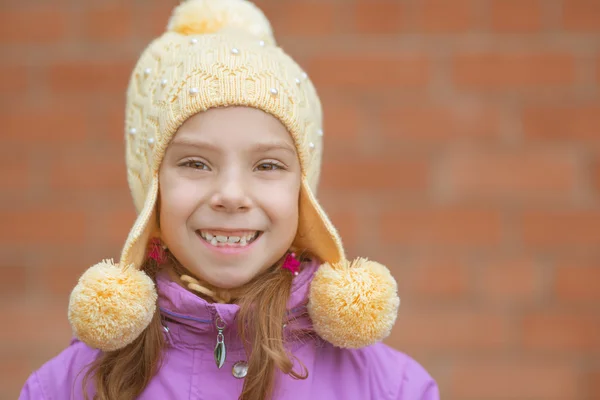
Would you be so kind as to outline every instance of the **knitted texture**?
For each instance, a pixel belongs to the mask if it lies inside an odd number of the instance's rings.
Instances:
[[[261,12],[249,2],[234,0],[220,2],[195,0],[182,4],[176,10],[169,24],[169,28],[187,33],[167,32],[151,43],[141,56],[132,74],[127,95],[126,122],[126,155],[129,184],[135,205],[140,217],[130,235],[121,255],[121,262],[139,266],[143,260],[146,241],[156,231],[155,196],[151,191],[167,147],[174,134],[184,121],[196,113],[215,107],[234,106],[247,106],[260,109],[278,118],[287,128],[294,140],[301,164],[303,179],[302,190],[311,191],[300,205],[302,218],[296,246],[309,249],[321,258],[336,261],[344,257],[342,244],[335,229],[314,198],[319,177],[322,152],[322,118],[321,105],[313,85],[305,72],[280,48],[275,46],[268,22]],[[313,241],[315,225],[324,230],[321,240]],[[208,10],[218,17],[215,23],[203,13]],[[254,22],[249,24],[250,33],[243,29],[242,21],[250,22],[253,16]],[[241,6],[240,15],[236,14],[235,5]]]
[[[336,346],[346,348],[360,348],[381,340],[388,336],[395,322],[400,301],[396,294],[397,287],[393,278],[387,268],[378,263],[360,258],[350,262],[346,260],[335,264],[326,263],[320,266],[315,275],[310,290],[310,302],[308,307],[314,327],[321,337]]]
[[[122,268],[111,260],[104,261],[88,269],[81,277],[71,296],[69,308],[69,318],[74,329],[74,334],[81,340],[93,347],[109,351],[115,350],[132,341],[140,335],[140,326],[146,327],[150,322],[156,307],[157,294],[155,290],[153,281],[143,272],[132,268]]]
[[[159,188],[159,169],[167,148],[178,128],[191,116],[214,107],[243,106],[257,108],[278,118],[293,138],[301,166],[298,231],[293,246],[307,251],[325,263],[311,286],[310,311],[316,332],[335,345],[353,347],[367,345],[387,336],[395,320],[398,304],[395,281],[384,266],[361,259],[348,263],[339,235],[315,197],[322,157],[322,114],[320,101],[308,76],[275,42],[269,22],[258,8],[246,0],[189,0],[176,7],[168,24],[168,31],[154,41],[145,49],[133,71],[127,93],[125,132],[128,183],[138,215],[124,246],[118,266],[105,262],[92,267],[80,280],[70,298],[69,319],[77,336],[91,346],[106,350],[114,350],[125,346],[141,334],[152,318],[156,294],[151,282],[140,275],[149,240],[159,236],[156,207]]]

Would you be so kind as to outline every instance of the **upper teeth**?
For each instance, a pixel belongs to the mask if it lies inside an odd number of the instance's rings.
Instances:
[[[258,232],[249,233],[243,236],[230,236],[214,235],[208,232],[201,231],[201,236],[205,239],[210,242],[221,243],[233,243],[231,244],[238,243],[245,244],[253,239]]]

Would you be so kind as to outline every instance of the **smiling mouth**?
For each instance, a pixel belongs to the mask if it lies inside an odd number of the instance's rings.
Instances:
[[[197,232],[201,239],[213,246],[218,247],[244,247],[249,245],[257,239],[262,233],[261,231],[237,231],[229,233],[221,231],[199,230]]]

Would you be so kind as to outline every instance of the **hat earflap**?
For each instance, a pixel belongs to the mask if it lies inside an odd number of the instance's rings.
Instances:
[[[88,269],[80,278],[70,297],[68,317],[76,337],[91,347],[106,351],[112,351],[125,347],[136,339],[150,323],[156,309],[157,292],[153,281],[146,273],[131,266],[123,268],[111,260],[105,260]]]
[[[316,333],[325,340],[338,347],[345,348],[361,348],[380,341],[389,335],[396,319],[400,300],[397,294],[397,284],[387,268],[379,263],[362,258],[359,258],[351,262],[345,259],[336,263],[325,263],[320,266],[315,274],[310,289],[308,309]]]

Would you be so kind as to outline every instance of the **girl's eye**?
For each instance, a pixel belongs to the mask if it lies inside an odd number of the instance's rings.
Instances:
[[[257,166],[257,170],[262,171],[273,171],[283,169],[283,166],[277,163],[273,162],[266,162],[262,163]]]
[[[204,163],[200,161],[196,160],[188,160],[183,163],[182,166],[200,170],[207,170],[209,169],[207,165]]]

